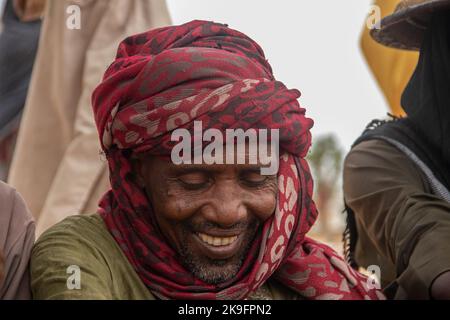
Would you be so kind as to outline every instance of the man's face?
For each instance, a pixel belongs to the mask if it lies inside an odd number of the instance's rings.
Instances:
[[[152,204],[159,227],[168,242],[178,253],[180,261],[198,278],[210,284],[217,284],[231,279],[237,274],[262,223],[274,213],[276,204],[277,184],[277,177],[260,175],[260,165],[228,165],[221,164],[179,165],[154,157],[143,157],[135,161],[135,169],[139,183],[145,188],[148,197]]]

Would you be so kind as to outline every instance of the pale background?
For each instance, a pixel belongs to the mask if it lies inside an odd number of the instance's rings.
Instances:
[[[359,39],[365,20],[370,8],[371,0],[280,0],[276,1],[260,0],[167,0],[174,24],[181,24],[196,18],[224,23],[250,36],[262,46],[273,68],[276,78],[291,88],[298,88],[302,93],[300,104],[307,108],[307,114],[315,120],[313,135],[335,133],[344,149],[348,150],[352,143],[359,135],[370,120],[385,116],[388,108],[362,57],[359,47]]]

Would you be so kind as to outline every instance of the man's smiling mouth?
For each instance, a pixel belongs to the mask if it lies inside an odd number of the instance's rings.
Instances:
[[[197,248],[200,250],[201,254],[211,259],[216,260],[226,260],[231,258],[237,254],[244,244],[242,243],[244,233],[237,234],[221,235],[216,234],[214,235],[201,232],[197,232],[192,235],[194,235],[194,239],[197,244]]]
[[[202,240],[201,241],[209,245],[216,247],[227,246],[235,242],[238,238],[238,236],[223,237],[219,237],[210,235],[203,233],[197,233],[198,237]]]

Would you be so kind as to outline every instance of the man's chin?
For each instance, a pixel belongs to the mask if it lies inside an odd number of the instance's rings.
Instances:
[[[239,271],[242,264],[242,261],[230,261],[218,260],[205,263],[197,263],[193,265],[188,266],[191,272],[199,279],[209,284],[217,285],[222,283],[227,282],[235,277]]]

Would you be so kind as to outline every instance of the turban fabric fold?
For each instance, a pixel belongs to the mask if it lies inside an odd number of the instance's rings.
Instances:
[[[157,29],[127,38],[120,44],[116,59],[106,72],[103,80],[93,94],[93,107],[102,147],[109,163],[111,187],[100,202],[100,213],[111,233],[144,283],[153,294],[162,299],[245,299],[271,277],[308,299],[377,299],[383,295],[368,286],[366,278],[352,269],[332,249],[305,236],[317,217],[317,211],[312,200],[313,181],[305,158],[311,143],[312,120],[305,117],[305,111],[298,103],[299,91],[287,89],[284,84],[276,80],[260,46],[247,36],[222,24],[204,21],[194,21],[181,25]],[[156,224],[152,205],[145,193],[135,180],[130,161],[132,155],[144,153],[168,158],[174,145],[170,137],[174,129],[183,128],[193,132],[194,121],[201,121],[204,128],[215,128],[223,132],[227,129],[279,129],[281,151],[278,178],[277,206],[272,216],[264,223],[238,273],[232,280],[219,284],[209,284],[197,278],[183,266],[173,248],[165,241]]]

